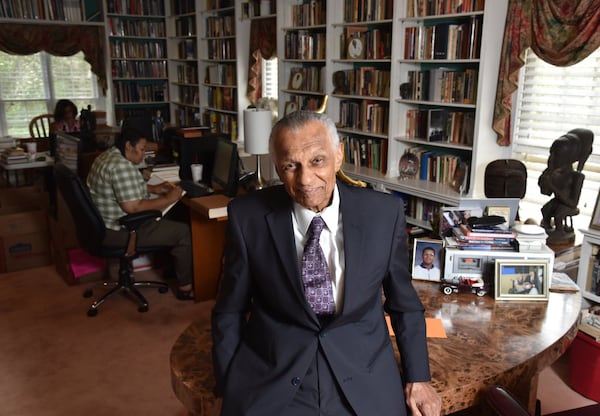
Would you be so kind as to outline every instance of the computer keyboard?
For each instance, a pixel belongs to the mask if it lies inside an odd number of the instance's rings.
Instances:
[[[192,180],[181,180],[178,184],[182,189],[186,191],[186,196],[192,198],[205,196],[213,194],[214,190],[210,187],[204,184],[200,183],[193,182]]]

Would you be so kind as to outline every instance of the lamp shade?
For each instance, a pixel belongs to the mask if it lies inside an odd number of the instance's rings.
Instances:
[[[269,137],[272,126],[272,114],[270,110],[260,109],[244,109],[244,146],[247,153],[255,155],[265,154],[269,154]]]

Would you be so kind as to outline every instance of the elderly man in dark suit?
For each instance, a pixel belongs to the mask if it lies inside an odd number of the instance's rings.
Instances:
[[[279,121],[271,132],[271,155],[283,186],[274,186],[234,200],[229,205],[229,218],[223,278],[212,316],[213,353],[217,395],[223,396],[222,416],[253,415],[267,416],[350,415],[378,416],[407,414],[433,416],[440,415],[440,399],[431,385],[425,331],[424,309],[411,283],[405,222],[401,203],[388,195],[353,187],[336,180],[336,173],[342,165],[343,151],[334,124],[325,115],[298,110]],[[400,371],[395,358],[383,311],[390,315],[401,357]]]

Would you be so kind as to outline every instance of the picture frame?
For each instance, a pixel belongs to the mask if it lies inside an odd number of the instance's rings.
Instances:
[[[505,259],[498,259],[495,263],[495,286],[494,291],[496,300],[510,300],[547,301],[549,294],[549,275],[551,272],[548,260],[527,260]]]
[[[289,81],[288,89],[293,90],[300,90],[304,84],[304,73],[303,73],[301,68],[297,68],[291,70]]]
[[[297,105],[298,104],[294,101],[287,101],[285,104],[284,112],[284,116],[286,116],[298,110]]]
[[[436,281],[437,282],[441,281],[442,271],[443,241],[429,238],[415,238],[413,246],[412,273],[413,279],[420,280]],[[423,254],[425,253],[423,252],[433,250],[433,259],[429,256]],[[431,268],[424,267],[428,264],[427,263],[433,264]]]
[[[506,222],[509,223],[511,218],[510,213],[510,207],[508,206],[487,206],[486,209],[486,215],[490,216],[495,215],[501,216],[501,217],[505,218]]]
[[[589,227],[593,229],[600,230],[600,192],[597,197],[596,201],[591,219]]]

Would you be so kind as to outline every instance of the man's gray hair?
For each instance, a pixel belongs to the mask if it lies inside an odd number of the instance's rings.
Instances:
[[[335,124],[327,115],[310,111],[300,110],[291,113],[278,121],[272,128],[269,140],[269,147],[271,155],[273,155],[273,140],[283,130],[297,130],[314,121],[322,123],[326,128],[335,149],[337,149],[340,143],[340,139]]]

